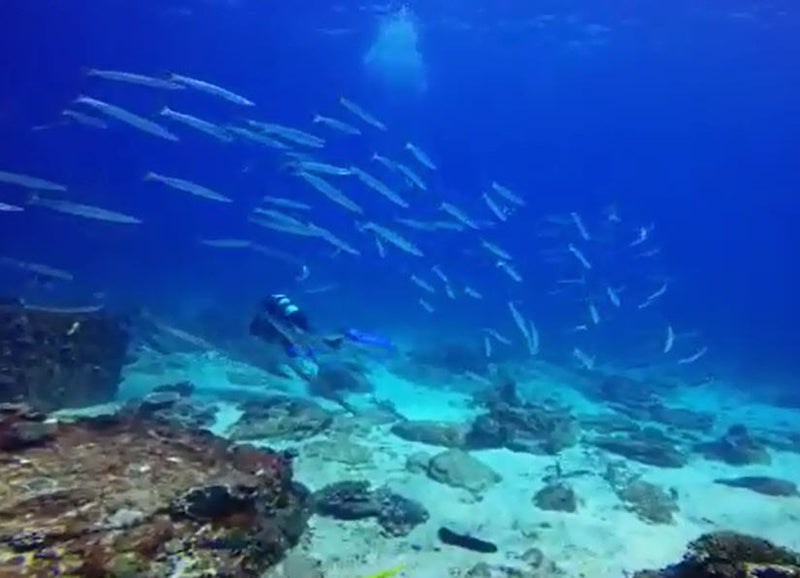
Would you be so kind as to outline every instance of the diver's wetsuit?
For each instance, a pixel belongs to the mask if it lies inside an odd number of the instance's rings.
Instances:
[[[278,329],[273,324],[273,319],[287,326],[305,333],[310,331],[310,326],[306,316],[285,294],[274,294],[265,299],[262,303],[260,311],[250,323],[250,334],[258,337],[267,342],[280,344],[286,353],[292,356],[296,355],[294,344]]]

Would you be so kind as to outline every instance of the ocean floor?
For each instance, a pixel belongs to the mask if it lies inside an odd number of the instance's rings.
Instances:
[[[364,479],[423,504],[430,518],[403,537],[386,537],[373,519],[350,521],[312,516],[309,530],[296,550],[319,561],[326,578],[361,578],[402,563],[401,577],[438,578],[463,576],[480,561],[490,565],[521,567],[523,554],[536,547],[570,577],[617,578],[640,569],[661,567],[679,560],[688,542],[709,531],[727,529],[758,535],[800,551],[800,496],[772,496],[713,482],[717,479],[767,475],[800,484],[800,453],[770,449],[770,464],[731,465],[692,453],[684,467],[659,467],[624,459],[582,441],[558,453],[558,466],[563,473],[579,472],[568,480],[577,497],[577,512],[541,510],[532,499],[554,472],[556,457],[501,449],[472,450],[468,452],[499,475],[499,481],[478,492],[436,482],[423,471],[406,468],[410,456],[436,455],[447,448],[402,439],[390,431],[391,424],[351,416],[332,402],[316,400],[348,425],[346,435],[325,433],[299,440],[256,440],[250,443],[297,451],[295,479],[314,491],[341,480]],[[196,385],[196,395],[214,398],[224,392],[212,431],[223,436],[242,414],[237,400],[256,399],[267,391],[306,396],[302,383],[277,378],[219,355],[184,356],[156,373],[130,368],[123,385],[124,396],[137,397],[159,384],[185,380]],[[744,402],[719,385],[704,388],[676,389],[660,397],[669,406],[711,412],[717,420],[705,440],[720,436],[733,424],[743,424],[752,432],[800,431],[800,412]],[[405,419],[468,422],[482,412],[469,394],[433,383],[413,383],[376,365],[368,374],[376,398],[390,402]],[[671,524],[646,523],[625,505],[604,476],[609,463],[622,461],[643,480],[669,490],[679,506]],[[606,403],[585,397],[563,371],[542,367],[528,383],[518,383],[533,398],[555,398],[577,415],[598,414],[616,416]],[[499,547],[497,553],[483,554],[440,543],[436,534],[441,525],[493,542]],[[320,443],[333,439],[349,445],[350,452],[320,452]],[[369,401],[354,395],[354,404]],[[283,577],[278,567],[271,575]]]

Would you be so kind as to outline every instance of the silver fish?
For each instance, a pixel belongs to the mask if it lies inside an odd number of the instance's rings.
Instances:
[[[345,176],[349,175],[353,172],[351,168],[342,167],[322,162],[307,160],[301,160],[294,165],[299,168],[299,170],[311,173],[322,174],[337,176]]]
[[[325,146],[326,140],[301,130],[278,124],[261,122],[260,121],[248,120],[248,124],[258,128],[264,133],[271,135],[275,135],[283,139],[297,144],[314,148],[321,148]]]
[[[480,228],[463,210],[456,206],[446,202],[440,204],[439,208],[453,217],[466,226],[476,230]]]
[[[140,219],[121,213],[90,205],[76,203],[68,201],[56,199],[46,199],[35,196],[30,199],[29,203],[35,205],[44,207],[59,212],[85,218],[122,224],[138,224],[142,222]]]
[[[427,191],[427,186],[423,180],[411,169],[402,163],[396,162],[394,166],[396,170],[403,174],[404,177],[412,184],[421,190]]]
[[[200,239],[199,243],[206,246],[217,248],[235,249],[242,248],[249,248],[251,244],[250,240],[237,239],[223,238],[221,239]]]
[[[28,175],[4,171],[0,171],[0,182],[3,183],[17,185],[28,189],[35,190],[66,191],[67,187],[50,181]]]
[[[178,141],[178,137],[158,124],[146,118],[142,117],[115,105],[86,96],[81,95],[74,102],[89,106],[108,116],[118,120],[142,131],[167,140]]]
[[[380,121],[356,103],[344,97],[340,97],[339,101],[342,106],[366,123],[385,132],[387,129],[385,124]]]
[[[278,140],[267,135],[244,128],[231,125],[227,125],[225,128],[228,132],[240,137],[277,150],[289,150],[289,146]]]
[[[70,272],[43,264],[31,262],[27,262],[7,257],[0,257],[0,263],[18,268],[29,272],[47,277],[64,281],[71,281],[75,278]]]
[[[194,116],[172,110],[168,107],[163,107],[159,114],[164,117],[169,118],[204,133],[214,137],[224,142],[231,142],[234,138],[224,128],[205,120],[198,118]]]
[[[315,115],[312,122],[316,124],[322,124],[340,133],[350,135],[361,135],[361,130],[349,124],[337,119],[320,115]]]
[[[506,187],[496,182],[492,182],[492,189],[499,195],[508,201],[516,205],[521,206],[525,206],[526,204],[524,200]]]
[[[184,89],[185,86],[169,80],[133,73],[120,71],[96,69],[91,68],[86,70],[86,75],[114,81],[129,83],[147,87],[171,90],[177,90]]]
[[[173,73],[168,77],[172,82],[227,100],[236,104],[247,106],[254,106],[253,102],[239,95],[228,90],[208,82]]]
[[[0,212],[19,212],[24,210],[24,208],[18,206],[0,202]]]
[[[425,291],[432,294],[437,293],[433,286],[426,281],[413,274],[409,277],[413,283]]]
[[[429,169],[433,170],[437,169],[436,165],[432,162],[429,156],[417,146],[409,142],[405,143],[405,150],[409,151],[414,158],[421,164]]]
[[[63,117],[88,127],[99,129],[107,129],[108,125],[105,121],[83,113],[70,109],[66,109],[61,112]]]
[[[483,299],[483,295],[474,289],[468,286],[467,285],[464,289],[464,293],[468,296],[475,299]]]
[[[351,174],[354,174],[360,181],[400,207],[407,208],[410,206],[406,201],[390,188],[382,182],[365,171],[352,165],[349,170]]]
[[[144,181],[153,181],[158,182],[175,189],[203,198],[220,202],[232,202],[232,199],[212,190],[187,180],[178,178],[165,176],[152,172],[148,172],[144,177]]]
[[[262,200],[267,203],[274,205],[292,209],[301,210],[310,210],[312,207],[308,204],[295,201],[291,199],[269,196],[264,196]]]
[[[363,231],[371,231],[386,241],[394,245],[403,251],[418,257],[423,257],[424,253],[413,243],[398,233],[392,230],[372,222],[368,222],[359,225],[359,229]]]
[[[363,210],[360,206],[345,195],[338,189],[320,177],[306,172],[301,171],[296,174],[303,179],[318,191],[334,202],[350,211],[358,214],[362,214]]]

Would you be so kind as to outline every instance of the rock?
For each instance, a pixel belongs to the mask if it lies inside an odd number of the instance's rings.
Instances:
[[[725,435],[716,441],[697,445],[696,449],[708,459],[720,461],[733,465],[764,464],[771,463],[770,455],[765,445],[750,436],[745,426],[741,425],[734,425],[729,428]]]
[[[190,381],[182,381],[174,383],[159,385],[154,388],[153,392],[159,393],[168,392],[176,393],[182,397],[189,397],[193,394],[195,387]]]
[[[641,520],[655,524],[670,524],[674,522],[673,514],[679,510],[674,494],[667,493],[661,488],[651,483],[640,480],[635,480],[618,489],[617,494],[626,504],[629,510],[633,511]]]
[[[455,487],[463,488],[474,493],[479,493],[487,489],[501,480],[501,476],[495,472],[491,468],[462,450],[453,449],[438,454],[430,460],[428,471],[429,477],[442,483]]]
[[[408,471],[412,473],[422,474],[426,474],[428,470],[430,462],[432,456],[430,454],[423,452],[416,452],[407,457],[405,468]]]
[[[182,399],[182,397],[179,393],[172,391],[160,391],[158,392],[152,392],[146,395],[141,401],[139,405],[139,411],[142,413],[151,413],[171,407]]]
[[[589,440],[590,444],[605,450],[645,464],[666,468],[679,468],[685,466],[689,459],[668,439],[654,435],[646,430],[640,432],[634,432],[626,436],[603,436]]]
[[[421,504],[392,492],[386,487],[371,491],[369,482],[358,480],[338,482],[322,488],[313,495],[314,508],[318,514],[345,520],[354,520],[375,517],[386,534],[390,536],[403,536],[409,533],[414,527],[427,521],[429,514]]]
[[[713,482],[737,488],[744,488],[764,495],[773,496],[796,496],[800,495],[796,484],[790,481],[778,478],[763,476],[747,476],[729,479],[717,479]]]
[[[649,413],[652,420],[671,426],[678,429],[690,430],[709,431],[713,427],[714,421],[714,417],[711,413],[702,412],[684,408],[671,408],[657,403],[649,406]]]
[[[548,484],[535,494],[533,499],[536,506],[543,510],[569,512],[577,512],[577,497],[572,487],[565,483],[561,482]]]
[[[683,560],[662,570],[645,570],[634,573],[634,578],[794,578],[800,575],[800,555],[787,549],[777,546],[766,540],[736,533],[724,531],[706,534],[689,544]]]
[[[379,505],[378,522],[386,533],[391,536],[405,536],[415,527],[426,522],[429,517],[428,511],[419,503],[394,493],[387,488],[380,488],[374,492],[374,499]]]
[[[461,423],[429,421],[404,421],[396,424],[391,428],[392,433],[405,440],[453,448],[462,448],[468,428]]]
[[[579,422],[582,428],[586,430],[592,430],[601,434],[615,434],[622,433],[626,434],[641,431],[641,426],[634,421],[615,414],[597,414],[595,415],[587,415],[579,416]]]
[[[276,396],[270,399],[249,402],[244,405],[244,413],[238,421],[228,430],[228,436],[233,440],[275,439],[302,440],[320,433],[332,424],[332,415],[314,403],[307,400]]]
[[[0,306],[0,402],[23,401],[42,411],[51,411],[64,408],[102,404],[113,400],[117,393],[129,339],[121,320],[113,317],[101,309],[83,312],[27,307],[18,303],[5,303]]]
[[[309,457],[317,457],[323,460],[342,463],[354,466],[366,464],[371,461],[371,453],[369,449],[364,446],[358,444],[345,437],[337,437],[329,440],[322,440],[309,443],[303,447],[302,455]]]
[[[577,421],[567,412],[555,410],[532,404],[513,406],[500,401],[491,403],[488,414],[477,417],[466,437],[466,447],[470,449],[478,449],[500,447],[506,447],[514,451],[542,454],[554,454],[577,443],[579,438],[579,429]]]
[[[338,399],[342,393],[352,392],[357,393],[371,392],[374,388],[367,378],[363,374],[363,368],[355,364],[339,362],[325,362],[320,365],[316,374],[309,384],[309,393],[328,399]]]
[[[46,575],[105,576],[168,576],[174,571],[174,556],[179,553],[186,562],[186,573],[220,576],[258,576],[278,562],[286,550],[297,543],[308,521],[308,491],[292,480],[291,463],[284,454],[245,446],[236,446],[209,433],[178,427],[128,408],[121,414],[56,423],[51,440],[13,455],[0,451],[3,473],[0,477],[0,560],[5,562],[25,550],[26,554],[12,575],[24,578]],[[68,515],[80,510],[80,516]]]
[[[343,481],[326,486],[313,494],[314,510],[321,515],[346,520],[353,520],[379,516],[380,508],[370,489],[370,483],[366,481]]]
[[[677,502],[677,493],[673,490],[666,492],[661,488],[651,483],[642,481],[639,475],[630,470],[625,462],[617,462],[608,465],[603,477],[609,483],[616,494],[625,504],[628,510],[633,512],[645,522],[659,524],[668,524],[673,522],[673,514],[679,510]]]
[[[45,416],[33,410],[25,404],[1,404],[0,409],[0,450],[7,452],[17,452],[46,444],[53,439],[56,429],[55,424],[43,422]]]

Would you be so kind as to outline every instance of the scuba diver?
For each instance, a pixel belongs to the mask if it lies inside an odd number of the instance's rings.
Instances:
[[[303,377],[313,377],[317,370],[317,353],[338,351],[345,342],[375,347],[389,351],[394,350],[394,346],[388,339],[352,328],[330,335],[321,335],[316,333],[304,312],[286,294],[273,294],[266,298],[250,324],[249,332],[267,343],[278,345],[288,357],[291,365]]]

